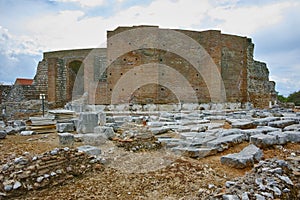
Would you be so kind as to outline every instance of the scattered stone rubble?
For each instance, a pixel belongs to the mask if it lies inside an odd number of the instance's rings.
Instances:
[[[58,148],[52,150],[41,155],[31,155],[26,151],[22,156],[9,158],[5,161],[1,161],[0,178],[1,185],[0,186],[0,196],[9,197],[21,195],[29,191],[61,184],[67,180],[77,176],[81,176],[86,173],[93,170],[101,170],[102,166],[101,162],[101,158],[91,155],[86,154],[84,149],[72,149],[65,147],[60,149]]]
[[[113,112],[109,111],[76,113],[72,111],[50,111],[53,116],[50,126],[56,125],[56,130],[59,134],[59,145],[72,147],[75,142],[81,141],[86,145],[78,149],[83,153],[68,148],[57,149],[39,156],[33,157],[25,153],[21,158],[12,158],[3,164],[0,176],[2,183],[1,194],[8,195],[16,195],[23,191],[41,188],[45,186],[59,184],[69,178],[94,169],[94,164],[100,161],[94,158],[102,153],[99,147],[108,140],[113,140],[117,146],[122,147],[126,150],[134,152],[156,150],[163,147],[175,153],[193,158],[201,158],[221,152],[239,143],[250,143],[247,147],[239,152],[222,156],[220,161],[225,166],[240,168],[254,167],[252,171],[240,180],[235,180],[226,183],[226,193],[220,193],[220,188],[212,196],[206,197],[213,199],[294,199],[299,198],[299,194],[294,191],[299,191],[299,155],[293,155],[289,161],[282,161],[274,159],[262,161],[263,157],[262,149],[273,147],[277,145],[284,145],[291,142],[300,143],[300,115],[289,110],[277,109],[270,110],[199,110],[175,112],[159,112],[155,111],[139,112],[129,112],[123,111]],[[34,134],[37,129],[27,128],[30,130],[24,131],[25,125],[21,122],[15,122],[9,126],[0,127],[0,138],[5,138],[13,127],[17,129],[13,134],[29,135]],[[47,125],[37,123],[36,126]]]
[[[123,147],[125,150],[134,152],[143,151],[155,150],[159,149],[163,146],[162,145],[150,130],[142,125],[138,125],[129,123],[122,126],[114,138],[111,139],[117,143],[115,144],[119,147]]]
[[[220,199],[227,200],[244,200],[255,199],[259,200],[276,199],[283,199],[290,200],[295,199],[300,199],[300,185],[299,181],[300,175],[300,151],[298,151],[298,155],[294,154],[286,160],[279,160],[275,158],[261,161],[248,173],[244,177],[240,177],[236,179],[231,181],[227,181],[225,185],[225,193],[215,193],[205,197],[205,199],[212,199],[216,200]],[[220,191],[219,189],[214,191]]]

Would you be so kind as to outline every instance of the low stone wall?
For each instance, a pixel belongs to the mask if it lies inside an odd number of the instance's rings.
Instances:
[[[20,195],[30,191],[46,187],[58,185],[75,176],[80,176],[90,171],[103,169],[100,163],[100,160],[93,156],[90,156],[77,150],[66,147],[62,149],[57,148],[53,150],[37,156],[33,156],[28,153],[24,153],[21,157],[10,158],[5,162],[2,163],[0,174],[0,200],[2,196],[7,197],[11,197]]]
[[[65,108],[76,112],[97,111],[95,112],[101,111],[105,111],[120,112],[124,111],[143,112],[153,112],[158,111],[177,112],[184,111],[207,110],[229,110],[250,109],[253,107],[251,103],[247,103],[243,104],[238,102],[239,103],[233,103],[229,102],[223,103],[205,103],[199,104],[193,103],[171,104],[133,104],[99,105],[92,105],[78,104],[70,102],[65,105]]]

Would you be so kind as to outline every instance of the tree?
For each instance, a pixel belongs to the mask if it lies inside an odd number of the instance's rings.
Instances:
[[[300,90],[297,92],[295,92],[291,94],[287,97],[287,102],[293,102],[296,106],[300,106]]]
[[[287,102],[287,97],[285,97],[282,95],[278,95],[277,98],[280,102],[285,103]]]

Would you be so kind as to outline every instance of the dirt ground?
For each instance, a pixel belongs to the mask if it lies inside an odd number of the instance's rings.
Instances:
[[[223,187],[226,181],[242,176],[252,169],[234,169],[220,164],[220,157],[225,154],[238,152],[249,144],[247,143],[241,143],[219,154],[201,159],[193,159],[174,154],[166,149],[161,149],[156,151],[136,153],[125,151],[121,148],[116,147],[112,142],[108,142],[104,145],[100,146],[102,150],[103,156],[106,160],[104,170],[100,172],[92,172],[84,176],[78,177],[59,186],[44,189],[27,193],[16,199],[118,199],[169,199],[202,199],[198,189],[202,189],[207,193],[211,192],[214,188]],[[6,139],[0,140],[0,161],[2,165],[9,157],[21,155],[25,152],[32,154],[40,154],[58,147],[58,137],[56,133],[48,134],[28,136],[8,135]],[[276,157],[283,160],[293,152],[300,149],[300,143],[297,144],[288,144],[284,146],[279,146],[264,150],[264,159]],[[76,143],[75,147],[83,144]],[[224,192],[220,189],[219,193]]]

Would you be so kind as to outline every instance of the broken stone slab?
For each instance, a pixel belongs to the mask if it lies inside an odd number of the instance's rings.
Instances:
[[[21,130],[20,135],[25,136],[34,135],[37,133],[34,131],[22,131]]]
[[[207,142],[207,146],[209,147],[216,148],[219,150],[217,151],[222,151],[229,148],[232,145],[238,143],[240,143],[245,140],[245,136],[242,134],[236,134],[234,135],[229,135],[224,137],[220,137],[214,140]]]
[[[96,155],[96,156],[101,154],[101,149],[97,147],[89,145],[85,145],[83,146],[77,147],[77,149],[79,152],[83,152],[88,154],[91,155]]]
[[[297,143],[300,142],[300,131],[284,131],[286,132],[282,132],[287,135],[289,142]]]
[[[207,137],[199,138],[195,138],[190,141],[189,146],[194,147],[200,147],[207,146],[207,143],[216,139],[216,137],[214,136],[205,136]]]
[[[170,118],[167,118],[159,117],[158,121],[159,120],[161,122],[174,122],[174,119]]]
[[[165,118],[174,118],[174,114],[173,113],[165,112],[161,112],[160,115],[160,117]]]
[[[278,128],[276,128],[265,126],[259,126],[255,129],[250,129],[242,130],[242,133],[244,133],[246,137],[246,140],[249,140],[251,136],[261,134],[266,134],[270,132],[274,132],[282,130]]]
[[[167,148],[171,148],[180,146],[183,147],[181,146],[186,146],[185,140],[184,140],[177,138],[158,138],[158,141],[164,144]]]
[[[220,129],[216,134],[216,136],[221,137],[227,136],[230,135],[240,134],[243,132],[239,129]]]
[[[78,141],[82,142],[86,145],[91,145],[98,146],[106,143],[107,142],[107,138],[106,138],[101,135],[93,133],[86,133],[84,134],[76,134],[75,137],[76,141]]]
[[[276,144],[277,142],[276,136],[261,134],[257,134],[259,135],[254,135],[250,137],[250,143],[251,143],[257,146],[257,147],[264,148],[271,146]]]
[[[93,112],[84,112],[80,113],[78,122],[77,127],[77,132],[80,133],[88,133],[93,132],[95,127],[98,126],[98,114]]]
[[[215,155],[217,153],[217,149],[208,147],[197,148],[193,147],[175,147],[171,149],[174,153],[193,158],[203,158],[211,155]]]
[[[276,144],[284,145],[285,144],[289,142],[289,139],[288,134],[284,134],[286,133],[279,131],[275,131],[277,132],[271,132],[266,135],[268,135],[275,136],[276,138]]]
[[[5,139],[7,135],[6,131],[2,130],[0,130],[0,139]]]
[[[299,124],[300,122],[300,117],[295,116],[292,116],[288,117],[282,117],[281,120],[291,120],[295,121],[296,124]]]
[[[152,127],[161,127],[166,125],[166,123],[165,122],[151,121],[149,122],[147,122],[147,126]]]
[[[225,200],[240,200],[240,199],[237,195],[225,194],[223,196],[222,194],[222,199]]]
[[[208,128],[208,130],[217,129],[222,128],[224,124],[225,123],[213,123],[215,122],[207,124]]]
[[[24,121],[22,120],[14,120],[13,125],[15,127],[26,127],[26,125]]]
[[[14,135],[19,132],[22,131],[26,130],[26,128],[21,130],[17,127],[8,126],[4,128],[5,131],[7,135]]]
[[[195,125],[204,124],[210,123],[210,120],[206,120],[204,119],[202,120],[181,120],[179,124],[183,126]]]
[[[60,133],[58,134],[59,138],[59,144],[63,146],[73,146],[75,140],[74,138],[74,134],[70,133]]]
[[[286,131],[300,131],[300,124],[292,124],[294,125],[287,126],[282,130]]]
[[[152,134],[157,135],[161,134],[166,133],[171,130],[171,128],[166,126],[162,126],[164,127],[159,127],[149,128],[149,130],[150,130]]]
[[[4,128],[6,125],[4,121],[0,120],[0,128]]]
[[[101,135],[102,136],[107,139],[111,139],[115,137],[115,133],[112,127],[104,126],[98,126],[94,128],[94,133],[97,134]]]
[[[191,131],[194,132],[206,132],[204,131],[208,130],[208,125],[198,125],[191,127]]]
[[[282,129],[293,124],[295,124],[295,121],[293,120],[281,120],[277,121],[273,121],[268,123],[268,127],[269,126],[277,128],[281,128]]]
[[[177,131],[181,133],[184,132],[190,132],[191,131],[191,127],[187,126],[178,126],[178,127]]]
[[[250,145],[246,147],[241,151],[239,153],[229,154],[221,157],[221,163],[228,166],[236,168],[243,168],[250,167],[254,166],[254,162],[256,162],[260,161],[263,156],[263,152],[253,144],[250,144]]]
[[[259,119],[253,121],[254,124],[258,126],[267,126],[269,122],[280,120],[280,118],[278,117],[268,117]]]
[[[227,116],[223,115],[225,116],[211,115],[213,116],[208,116],[203,119],[207,120],[211,120],[209,121],[214,120],[226,120]]]
[[[192,132],[188,132],[186,133],[181,133],[181,139],[182,139],[186,141],[187,146],[195,147],[199,147],[206,146],[207,144],[207,142],[211,141],[217,138],[217,137],[209,133],[202,133]]]
[[[57,123],[56,126],[57,132],[61,133],[66,132],[73,132],[75,129],[74,123],[70,123],[71,122],[67,123]]]
[[[236,121],[231,124],[231,128],[246,129],[252,129],[257,127],[257,125],[256,125],[251,121]]]

